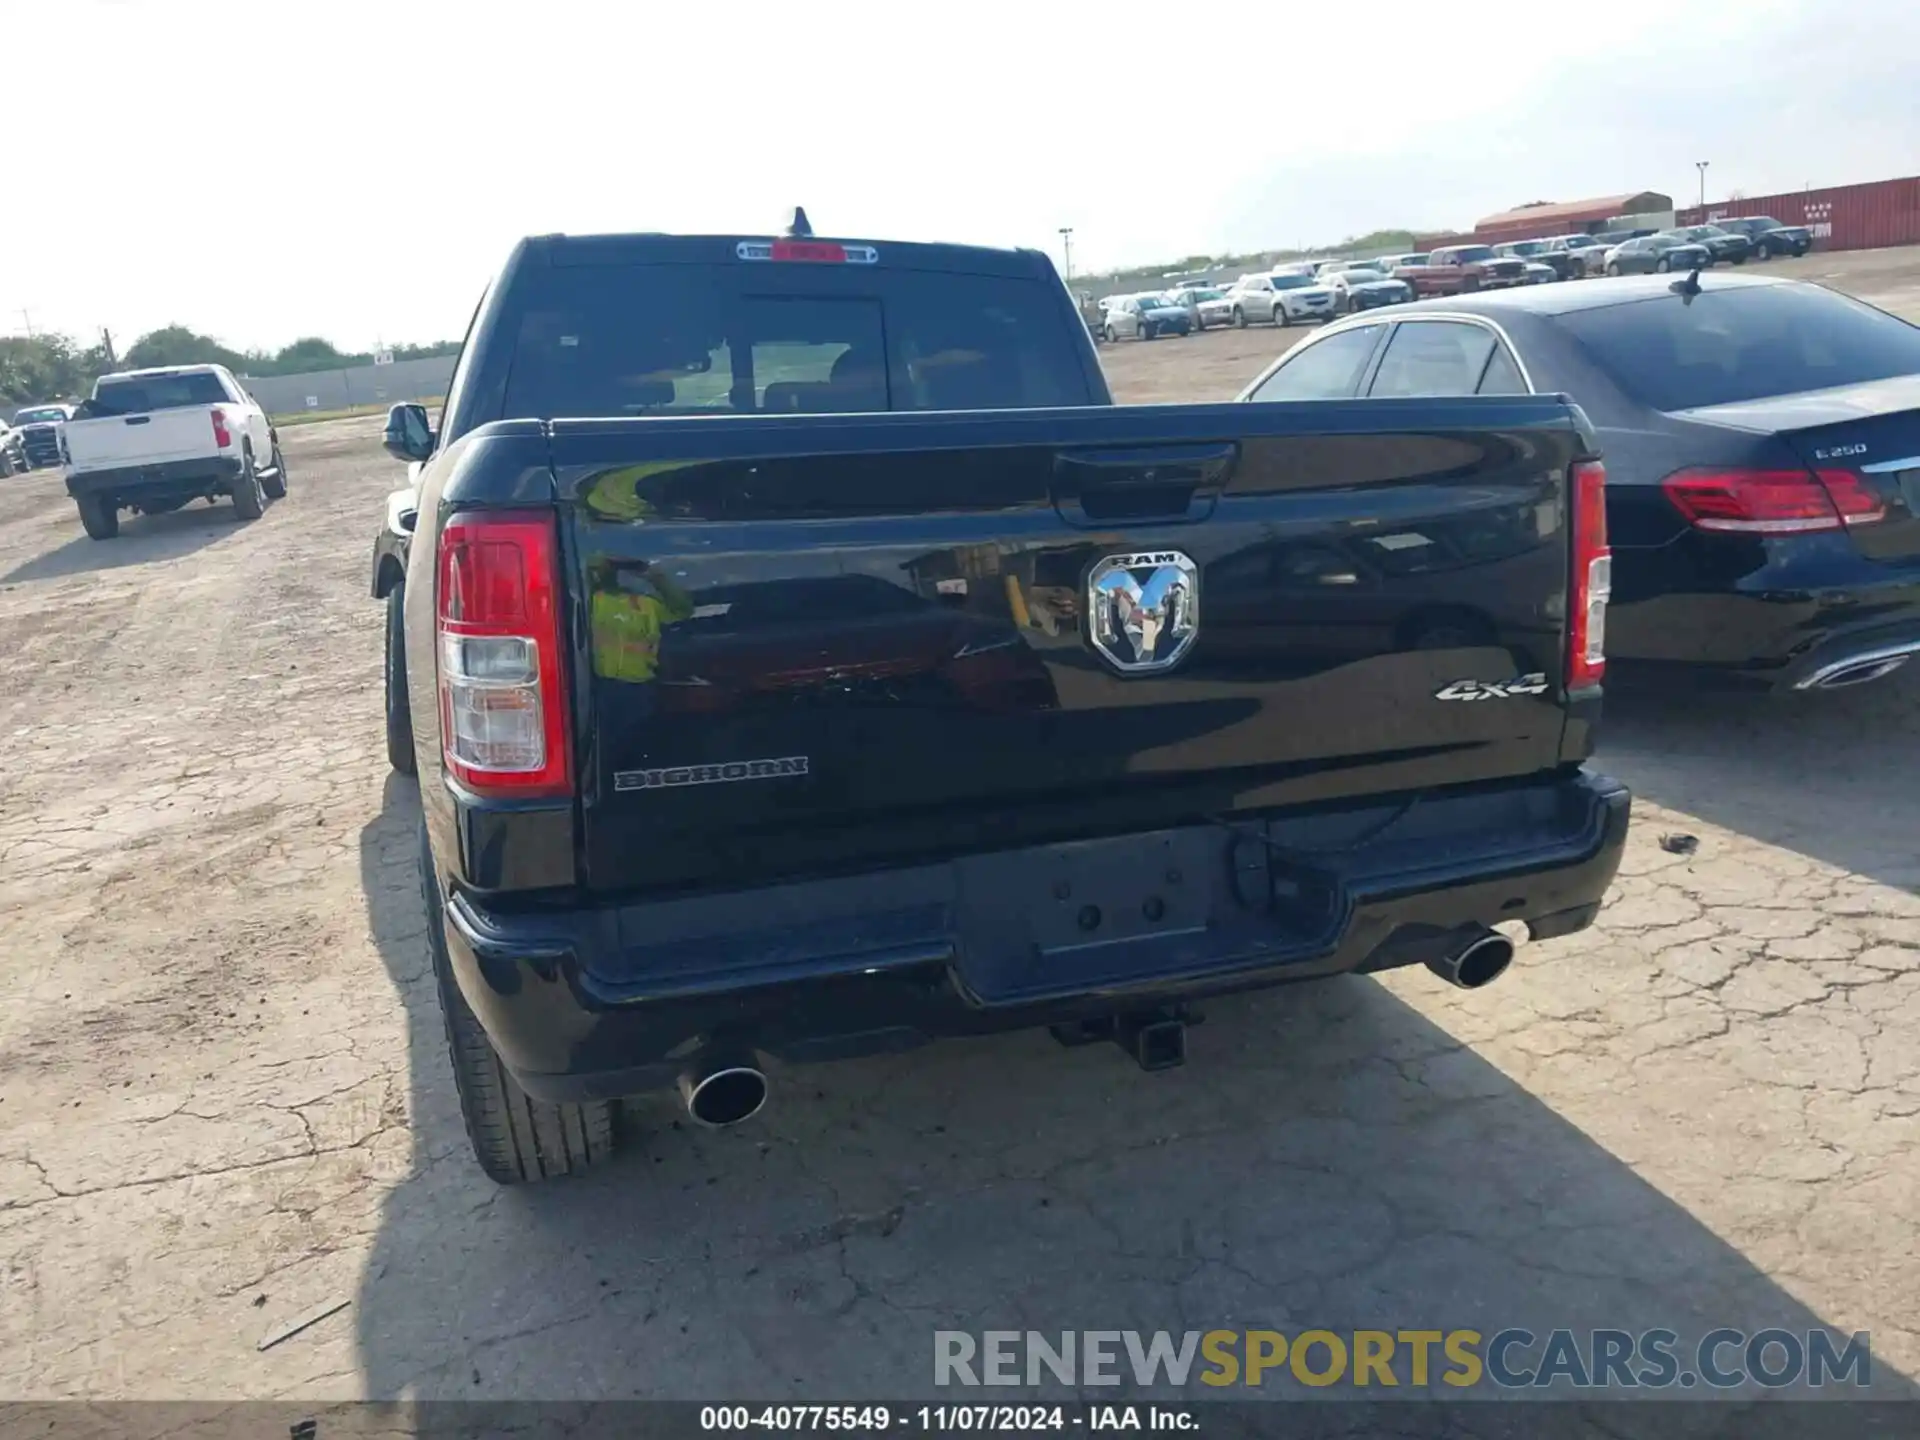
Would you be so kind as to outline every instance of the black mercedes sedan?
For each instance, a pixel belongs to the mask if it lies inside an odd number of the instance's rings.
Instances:
[[[1438,299],[1337,321],[1279,359],[1238,397],[1241,401],[1560,392],[1579,404],[1596,428],[1605,463],[1612,570],[1606,637],[1610,674],[1621,680],[1696,679],[1782,691],[1829,689],[1881,678],[1920,652],[1920,327],[1816,284],[1712,271],[1698,276],[1626,278],[1605,285],[1528,287]]]

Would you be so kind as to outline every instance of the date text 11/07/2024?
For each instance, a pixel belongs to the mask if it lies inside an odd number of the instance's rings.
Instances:
[[[887,1431],[896,1429],[930,1433],[966,1432],[997,1433],[1028,1431],[1121,1431],[1198,1432],[1201,1421],[1191,1408],[1154,1404],[1028,1405],[958,1404],[894,1408],[884,1405],[850,1405],[702,1406],[699,1428],[710,1432]]]

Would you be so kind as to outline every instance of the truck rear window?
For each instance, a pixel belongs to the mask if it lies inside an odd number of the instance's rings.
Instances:
[[[1837,293],[1809,285],[1772,285],[1704,292],[1689,303],[1676,295],[1568,313],[1559,321],[1590,353],[1615,382],[1645,405],[1668,411],[1739,402],[1920,373],[1920,328]]]
[[[223,403],[229,399],[218,376],[207,372],[181,375],[145,377],[135,380],[102,381],[86,407],[89,414],[98,416],[131,415],[166,409]]]
[[[542,419],[695,414],[774,414],[1043,407],[1088,404],[1093,400],[1069,327],[1075,312],[1043,282],[1012,277],[886,269],[741,263],[737,265],[660,265],[559,267],[530,274],[506,387],[505,416]]]

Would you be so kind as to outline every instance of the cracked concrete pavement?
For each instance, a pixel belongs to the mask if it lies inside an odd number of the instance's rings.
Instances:
[[[381,496],[398,478],[369,419],[289,431],[293,494],[247,527],[219,507],[127,522],[117,543],[85,541],[55,475],[0,482],[0,953],[0,1395],[11,1398],[736,1397],[930,1395],[935,1328],[1532,1327],[1870,1329],[1877,1389],[1905,1395],[1920,1366],[1920,898],[1920,777],[1909,757],[1920,687],[1902,680],[1793,704],[1624,696],[1612,701],[1601,763],[1636,787],[1636,823],[1621,881],[1596,929],[1526,950],[1507,980],[1469,995],[1408,971],[1212,1004],[1184,1070],[1146,1076],[1109,1046],[1063,1052],[1042,1034],[953,1043],[916,1054],[780,1074],[765,1116],[732,1132],[694,1132],[665,1101],[642,1104],[630,1153],[586,1180],[503,1192],[480,1176],[462,1135],[425,956],[413,866],[417,804],[410,783],[387,777],[379,741],[380,609],[366,596],[366,555]],[[261,1354],[255,1343],[290,1317],[340,1297],[349,1308]],[[1662,849],[1668,832],[1699,837],[1692,855]]]

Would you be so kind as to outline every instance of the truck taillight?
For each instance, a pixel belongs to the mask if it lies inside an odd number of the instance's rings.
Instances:
[[[215,407],[211,412],[211,419],[214,438],[217,447],[222,449],[230,447],[232,438],[224,411]]]
[[[558,552],[554,518],[529,512],[492,511],[458,514],[442,531],[438,553],[436,641],[444,766],[454,779],[477,792],[525,796],[567,794],[573,789],[563,679]]]
[[[1595,686],[1603,679],[1605,664],[1605,622],[1611,587],[1611,559],[1607,533],[1604,464],[1596,461],[1577,463],[1573,468],[1573,524],[1568,666],[1566,684],[1569,691]]]

